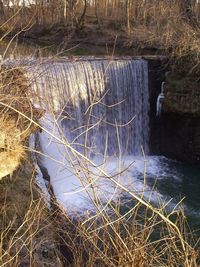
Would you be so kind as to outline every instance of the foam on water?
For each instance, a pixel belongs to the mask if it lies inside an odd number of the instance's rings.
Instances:
[[[144,195],[144,197],[156,203],[160,198],[165,199],[162,195],[154,190],[152,191],[151,187],[144,184],[144,173],[147,177],[151,177],[161,179],[170,172],[168,166],[164,167],[163,162],[168,160],[163,157],[149,156],[145,157],[137,156],[124,156],[120,158],[112,156],[104,157],[100,156],[96,156],[90,159],[97,167],[95,167],[90,163],[85,160],[75,156],[69,147],[66,138],[63,139],[63,134],[59,124],[55,124],[55,118],[46,113],[46,116],[41,119],[41,123],[47,131],[44,131],[39,134],[41,149],[45,156],[43,157],[42,162],[43,166],[46,167],[51,178],[51,183],[53,187],[55,196],[62,206],[64,206],[68,212],[75,212],[84,213],[86,210],[95,211],[95,205],[94,203],[98,197],[103,205],[109,200],[115,200],[119,195],[124,193],[122,189],[114,184],[101,173],[100,169],[116,179],[116,181],[138,195]]]

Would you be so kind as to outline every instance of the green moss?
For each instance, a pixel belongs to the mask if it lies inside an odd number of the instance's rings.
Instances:
[[[0,199],[0,206],[1,210],[0,217],[0,223],[1,227],[6,224],[10,221],[12,221],[16,218],[15,222],[15,226],[19,226],[22,222],[24,216],[28,209],[30,204],[33,199],[35,200],[39,198],[39,193],[33,183],[33,179],[34,173],[31,164],[26,162],[22,167],[15,172],[11,178],[7,176],[0,181],[0,188],[1,192]]]
[[[193,116],[200,116],[200,83],[199,83],[196,75],[190,75],[192,74],[186,75],[184,70],[184,72],[176,71],[178,72],[173,73],[168,76],[166,81],[165,92],[164,111],[166,112],[170,112],[184,114],[189,114]]]

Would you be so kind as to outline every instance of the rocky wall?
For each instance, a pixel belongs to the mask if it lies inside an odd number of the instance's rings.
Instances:
[[[188,72],[190,71],[186,69],[183,71],[176,70],[170,73],[166,79],[165,90],[165,97],[163,105],[163,109],[161,117],[159,120],[160,125],[159,129],[160,141],[160,153],[169,157],[172,158],[191,163],[200,164],[200,80],[197,74],[192,74]]]

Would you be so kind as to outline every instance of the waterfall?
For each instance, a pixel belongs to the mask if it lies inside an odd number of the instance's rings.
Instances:
[[[146,155],[149,151],[148,147],[149,137],[149,101],[148,78],[148,63],[144,60],[116,60],[112,61],[104,60],[79,60],[74,62],[60,61],[40,64],[36,67],[31,67],[29,74],[35,94],[32,98],[35,104],[38,104],[46,110],[55,114],[61,114],[60,124],[69,143],[75,148],[81,152],[87,151],[87,155],[91,156],[95,153],[111,155],[127,154],[130,155],[141,155],[141,147],[143,147]]]

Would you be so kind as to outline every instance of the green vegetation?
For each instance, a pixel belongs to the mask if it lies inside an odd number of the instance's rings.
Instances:
[[[166,96],[164,104],[164,109],[166,112],[170,112],[185,115],[183,114],[188,114],[191,116],[196,116],[196,117],[200,116],[200,86],[198,80],[199,77],[193,73],[188,75],[186,73],[182,72],[182,73],[176,71],[174,72],[173,72],[167,77],[165,89],[165,94]]]

